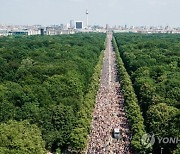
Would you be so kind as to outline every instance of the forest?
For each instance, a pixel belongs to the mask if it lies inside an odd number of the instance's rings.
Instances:
[[[114,36],[122,59],[126,69],[131,79],[134,90],[138,99],[138,104],[142,113],[144,119],[144,123],[146,132],[155,136],[156,141],[152,148],[152,153],[160,153],[163,147],[163,153],[180,153],[180,142],[172,143],[159,143],[157,137],[166,138],[171,138],[171,137],[180,139],[180,35],[176,34],[144,34],[122,33],[115,33]],[[143,129],[139,129],[139,134],[141,134]],[[143,149],[139,149],[139,153],[143,151]],[[131,127],[134,128],[133,124]],[[131,125],[133,123],[130,121]]]
[[[97,34],[92,33],[88,34],[63,35],[59,36],[17,36],[0,38],[0,135],[0,153],[4,154],[8,153],[12,154],[21,153],[21,154],[34,153],[40,154],[49,151],[56,151],[60,152],[71,147],[76,151],[85,147],[90,125],[90,116],[94,104],[96,92],[98,85],[103,56],[104,45],[106,35],[101,33]]]

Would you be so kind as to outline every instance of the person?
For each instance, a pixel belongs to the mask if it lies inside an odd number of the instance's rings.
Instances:
[[[129,152],[130,136],[129,127],[126,116],[123,103],[124,103],[124,99],[122,93],[120,89],[120,83],[116,81],[118,80],[117,66],[115,63],[115,54],[114,52],[110,52],[111,59],[112,63],[111,76],[112,74],[111,84],[110,88],[108,85],[109,76],[109,72],[108,67],[109,67],[108,58],[110,58],[106,52],[105,54],[104,63],[102,75],[100,81],[100,85],[96,99],[96,104],[95,106],[92,124],[92,130],[91,130],[88,153],[91,154],[104,154],[109,153],[107,154],[115,153],[119,154],[121,153],[125,153]],[[122,141],[112,139],[112,137],[111,130],[115,127],[120,128],[124,139],[126,140]]]

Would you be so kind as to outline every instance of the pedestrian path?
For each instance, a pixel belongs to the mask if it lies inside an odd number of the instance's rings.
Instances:
[[[107,45],[104,57],[102,72],[101,76],[100,85],[96,99],[96,104],[93,115],[92,128],[92,130],[90,136],[87,153],[90,154],[127,154],[131,153],[129,148],[130,144],[130,140],[131,136],[129,131],[129,127],[126,116],[124,108],[124,99],[122,94],[120,90],[120,84],[118,80],[116,61],[115,52],[113,51],[112,42],[111,44],[112,38],[112,34],[110,33],[108,34],[107,35]],[[123,137],[123,140],[114,139],[112,136],[112,132],[114,128],[119,128]]]

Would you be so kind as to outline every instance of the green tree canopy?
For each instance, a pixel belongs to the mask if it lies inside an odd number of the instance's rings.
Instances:
[[[1,124],[0,127],[0,153],[3,154],[45,154],[45,144],[42,138],[41,132],[37,126],[35,125],[31,125],[26,121],[16,122],[18,121],[9,121],[9,122]]]

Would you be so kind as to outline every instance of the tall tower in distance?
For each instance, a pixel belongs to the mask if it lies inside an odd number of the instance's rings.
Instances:
[[[87,30],[89,27],[88,23],[89,25],[88,20],[88,15],[89,13],[87,9],[86,12],[86,26]]]

